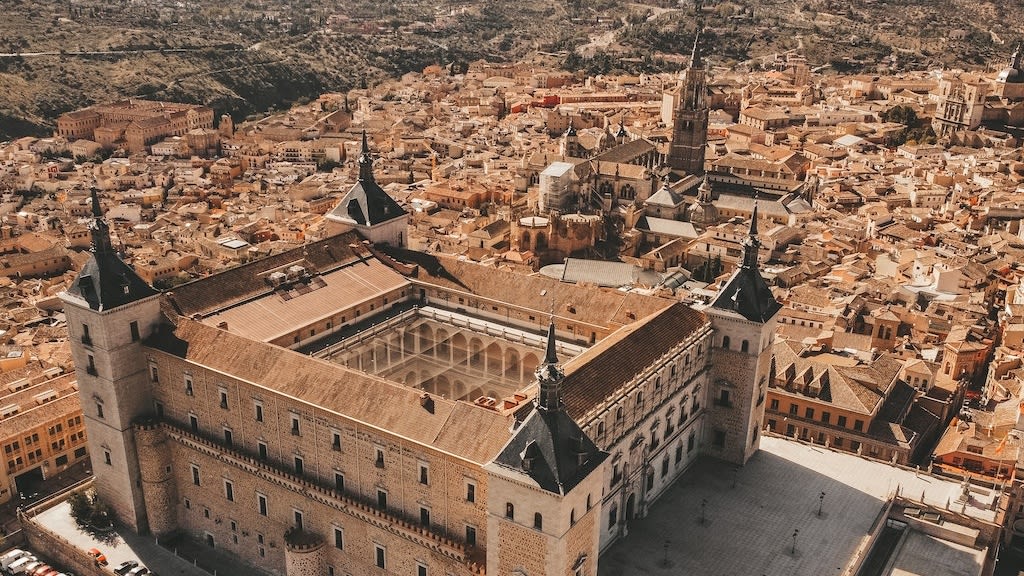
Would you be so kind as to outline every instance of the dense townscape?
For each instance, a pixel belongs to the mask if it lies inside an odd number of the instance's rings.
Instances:
[[[206,106],[136,98],[93,105],[59,116],[53,135],[0,142],[3,381],[0,503],[91,455],[97,492],[131,531],[190,538],[275,574],[592,574],[633,573],[620,559],[632,525],[670,505],[672,486],[703,474],[701,455],[734,466],[731,481],[772,455],[808,445],[831,458],[854,458],[895,477],[864,516],[868,543],[798,554],[800,538],[732,573],[821,573],[815,557],[839,564],[843,574],[990,574],[1024,539],[1024,227],[1024,47],[1008,44],[989,72],[947,69],[882,75],[822,75],[795,49],[766,60],[761,71],[743,73],[707,65],[707,40],[698,36],[679,73],[590,76],[532,64],[468,63],[464,70],[436,65],[369,88],[320,95],[306,104],[238,123]],[[950,549],[948,565],[921,567],[927,556]],[[51,536],[41,521],[27,530],[33,545]],[[808,491],[821,518],[827,489]],[[687,504],[704,526],[707,500]]]

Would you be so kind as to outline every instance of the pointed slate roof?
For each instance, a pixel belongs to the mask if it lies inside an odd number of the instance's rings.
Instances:
[[[564,496],[601,465],[607,455],[592,442],[567,412],[562,397],[562,383],[565,375],[558,363],[555,346],[555,329],[553,323],[549,326],[545,361],[536,371],[540,392],[531,411],[493,462],[502,473],[533,484],[546,491]]]
[[[712,304],[713,308],[732,311],[738,313],[748,320],[763,323],[769,320],[782,306],[775,298],[767,284],[760,274],[757,261],[760,242],[757,236],[757,206],[755,201],[749,233],[743,244],[744,248],[743,261],[720,291]]]
[[[92,238],[91,256],[66,293],[86,301],[92,310],[104,311],[152,296],[159,293],[139,277],[130,266],[123,262],[112,247],[108,226],[103,216],[97,191],[94,187],[91,192],[93,219],[89,226]]]
[[[365,130],[362,135],[362,150],[358,161],[359,167],[359,179],[327,216],[338,220],[364,226],[373,226],[405,215],[407,212],[376,183],[372,171],[373,162],[368,143]]]

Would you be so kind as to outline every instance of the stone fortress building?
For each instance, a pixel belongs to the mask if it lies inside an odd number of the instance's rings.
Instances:
[[[99,495],[133,531],[161,536],[180,532],[277,574],[441,574],[594,575],[601,550],[618,538],[701,453],[741,465],[759,448],[774,317],[780,308],[757,270],[756,212],[741,263],[713,303],[702,311],[673,301],[640,294],[564,284],[541,276],[523,276],[364,240],[356,229],[159,293],[146,284],[116,255],[94,191],[91,259],[63,297]],[[367,193],[355,195],[344,213],[390,214]],[[366,149],[360,184],[373,181]],[[386,217],[357,223],[387,230]]]

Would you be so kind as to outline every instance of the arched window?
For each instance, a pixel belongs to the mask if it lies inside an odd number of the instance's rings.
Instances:
[[[542,514],[538,512],[534,514],[534,528],[538,530],[542,530],[543,524]]]
[[[510,502],[506,503],[506,512],[505,514],[507,519],[514,519],[514,504]]]
[[[741,343],[741,352],[748,352],[749,350],[749,341],[744,339]]]
[[[722,339],[722,348],[725,349],[729,349],[730,345],[730,340],[729,336],[725,335]]]
[[[620,405],[620,407],[618,407],[616,411],[615,418],[616,422],[620,422],[623,418],[623,409]]]
[[[602,437],[604,435],[605,431],[605,427],[604,422],[599,422],[597,428],[597,435],[598,437]]]

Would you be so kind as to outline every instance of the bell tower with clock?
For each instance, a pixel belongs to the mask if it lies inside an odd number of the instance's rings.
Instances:
[[[757,207],[755,202],[748,236],[743,242],[743,260],[710,305],[704,310],[710,319],[715,333],[713,344],[708,393],[708,416],[705,420],[704,453],[740,465],[744,464],[759,447],[760,429],[763,424],[772,343],[774,339],[776,316],[782,306],[775,298],[759,271],[758,262],[759,242],[757,228]]]

